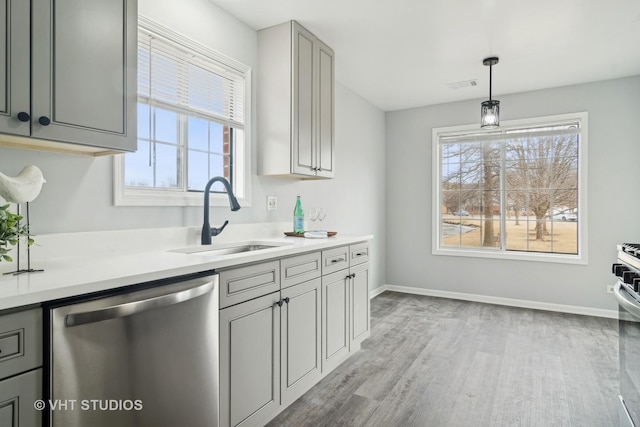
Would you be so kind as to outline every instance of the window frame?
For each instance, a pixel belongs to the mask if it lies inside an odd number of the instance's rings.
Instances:
[[[457,248],[441,246],[442,202],[442,195],[440,145],[440,135],[455,133],[490,133],[496,130],[482,131],[477,124],[432,128],[432,210],[433,214],[432,227],[432,254],[437,255],[516,260],[588,265],[588,231],[587,190],[588,112],[579,112],[566,114],[536,117],[516,120],[502,121],[499,130],[522,127],[531,127],[556,124],[573,120],[580,122],[580,142],[578,146],[578,233],[577,254],[567,254],[517,251],[498,248],[473,248],[467,247]],[[501,203],[501,222],[506,221],[505,210],[505,203]]]
[[[178,44],[208,57],[223,67],[244,75],[245,81],[243,139],[241,143],[233,140],[231,149],[233,156],[231,172],[234,193],[240,204],[245,207],[251,206],[251,155],[252,133],[252,71],[250,67],[211,49],[200,43],[175,32],[168,28],[144,16],[138,15],[138,26],[155,33]],[[166,188],[138,188],[125,186],[124,171],[124,163],[125,153],[114,155],[113,166],[114,181],[113,196],[114,206],[203,206],[204,202],[203,192]],[[226,193],[211,191],[210,198],[210,206],[228,206],[228,197]],[[189,172],[185,167],[181,172],[184,177]],[[184,147],[184,157],[187,156],[188,148]]]

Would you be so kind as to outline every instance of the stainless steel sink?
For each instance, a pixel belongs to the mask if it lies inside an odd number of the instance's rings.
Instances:
[[[249,252],[258,251],[282,247],[292,244],[287,242],[278,243],[272,242],[251,241],[249,242],[244,242],[215,245],[203,245],[177,249],[170,250],[170,252],[185,253],[185,254],[204,253],[215,255],[225,255]]]

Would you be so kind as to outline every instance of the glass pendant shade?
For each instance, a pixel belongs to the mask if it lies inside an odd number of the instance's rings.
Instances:
[[[489,100],[481,103],[481,128],[487,129],[491,129],[499,127],[499,107],[500,101],[496,100]]]
[[[483,59],[483,65],[488,66],[489,68],[489,100],[485,101],[481,103],[481,128],[488,129],[493,129],[499,127],[499,106],[500,102],[496,100],[492,100],[492,66],[497,64],[499,61],[499,57],[488,57]]]

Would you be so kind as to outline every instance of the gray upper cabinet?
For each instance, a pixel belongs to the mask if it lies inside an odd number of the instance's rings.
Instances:
[[[260,68],[258,74],[258,144],[260,156],[260,173],[264,175],[276,175],[303,178],[333,178],[335,170],[334,111],[334,52],[311,33],[294,20],[258,32],[258,51]]]
[[[29,9],[29,2],[17,0],[0,0],[2,7],[2,22],[9,31],[0,32],[0,37],[8,37],[0,52],[5,66],[0,76],[6,95],[0,102],[0,139],[0,144],[10,146],[96,153],[116,151],[136,151],[137,0],[112,1],[94,0],[33,0]]]
[[[0,39],[0,83],[2,87],[0,93],[0,132],[16,135],[26,136],[30,135],[30,121],[26,118],[30,113],[30,11],[30,2],[22,0],[0,0]]]

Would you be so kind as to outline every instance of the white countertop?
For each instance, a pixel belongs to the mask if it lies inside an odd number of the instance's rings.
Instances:
[[[89,255],[80,255],[76,253],[74,257],[38,259],[36,264],[32,262],[32,268],[42,268],[45,272],[36,272],[17,275],[0,275],[0,310],[110,289],[172,277],[287,256],[366,241],[372,239],[373,235],[339,235],[325,239],[310,239],[294,237],[274,237],[237,240],[267,242],[283,246],[255,251],[225,255],[215,255],[205,252],[187,254],[171,251],[165,248],[150,250],[140,250],[134,253],[102,253],[89,251]],[[182,244],[174,247],[176,249],[186,247]],[[228,244],[235,241],[227,239],[224,243]],[[214,246],[222,244],[214,239]]]

